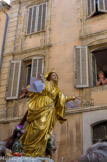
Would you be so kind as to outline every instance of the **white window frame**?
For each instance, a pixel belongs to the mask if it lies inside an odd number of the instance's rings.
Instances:
[[[32,34],[38,32],[44,31],[46,29],[46,25],[47,15],[48,4],[49,3],[45,2],[43,3],[42,3],[32,6],[28,8],[28,14],[27,23],[26,34]],[[38,19],[39,15],[39,9],[40,5],[42,5],[42,9],[41,13],[42,11],[41,22],[44,22],[42,21],[43,13],[43,5],[46,4],[46,9],[45,14],[46,12],[45,19],[45,26],[43,30],[42,29],[42,24],[44,23],[41,23],[41,26],[39,31],[38,28],[38,23],[39,17]],[[33,33],[32,30],[32,25],[33,15],[34,7],[36,7],[36,17],[34,18],[38,21],[35,21],[35,29]],[[32,8],[32,12],[31,23],[30,31],[31,32],[27,33],[28,27],[29,18],[29,14],[30,8]]]

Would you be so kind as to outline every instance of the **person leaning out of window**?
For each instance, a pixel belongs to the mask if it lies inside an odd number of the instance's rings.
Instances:
[[[22,92],[21,96],[19,96],[19,99],[21,99],[29,97],[28,91],[29,85],[25,87],[22,87],[23,94]]]
[[[104,72],[103,71],[99,71],[98,74],[97,86],[102,85],[103,85],[107,84],[107,78],[104,77]]]

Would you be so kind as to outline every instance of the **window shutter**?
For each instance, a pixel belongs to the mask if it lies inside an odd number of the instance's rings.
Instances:
[[[31,30],[31,26],[32,14],[32,8],[29,8],[28,15],[27,28],[27,34],[29,34]]]
[[[43,74],[44,68],[44,61],[42,57],[36,57],[38,58],[33,58],[32,61],[32,70],[31,75],[32,77],[36,77],[37,79],[38,75],[39,74]]]
[[[8,100],[13,99],[17,99],[18,98],[19,86],[20,82],[21,68],[21,61],[11,61],[10,66],[9,75],[8,79],[8,83],[6,95],[6,98],[7,100],[10,99]]]
[[[96,62],[96,59],[94,55],[92,53],[91,55],[91,67],[92,71],[91,69],[92,73],[91,72],[92,76],[92,86],[96,86],[97,76]]]
[[[103,12],[107,12],[107,0],[98,0],[98,11]]]
[[[39,10],[38,23],[38,27],[37,31],[41,31],[42,18],[42,5],[39,6]]]
[[[35,28],[36,16],[36,11],[37,7],[35,6],[34,5],[33,12],[32,24],[32,28],[31,33],[35,32]]]
[[[87,0],[87,13],[88,17],[90,17],[94,15],[96,11],[96,4],[95,0]]]
[[[30,7],[28,11],[28,15],[27,28],[27,34],[34,33],[32,32],[37,32],[45,29],[46,24],[47,12],[47,3],[43,3],[35,6]]]
[[[41,30],[44,30],[46,26],[47,13],[47,3],[44,3],[43,6],[43,11],[42,22],[42,26]]]
[[[88,51],[86,46],[84,47],[75,47],[74,50],[74,71],[75,75],[74,80],[74,84],[76,88],[80,88],[87,87],[89,86],[88,75]]]

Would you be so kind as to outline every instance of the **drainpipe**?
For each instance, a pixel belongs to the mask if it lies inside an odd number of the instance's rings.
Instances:
[[[10,7],[9,4],[8,6],[6,2],[2,1],[0,1],[0,8],[4,13],[6,15],[6,19],[4,33],[3,40],[1,52],[0,63],[0,75],[1,73],[2,63],[4,50],[5,42],[7,29],[8,23],[8,19],[9,19],[8,15],[3,8],[4,5],[9,11]]]

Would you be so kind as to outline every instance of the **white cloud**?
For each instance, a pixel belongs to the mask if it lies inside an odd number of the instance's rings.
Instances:
[[[10,0],[3,0],[6,2],[9,4],[10,4]]]

